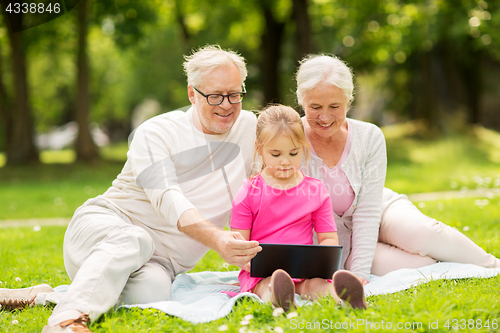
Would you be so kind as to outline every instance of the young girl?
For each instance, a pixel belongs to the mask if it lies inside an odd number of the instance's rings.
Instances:
[[[240,232],[246,240],[255,240],[264,243],[299,244],[313,244],[313,227],[317,234],[319,245],[338,245],[335,222],[330,198],[326,189],[321,181],[305,176],[299,169],[304,154],[307,162],[310,155],[310,148],[305,136],[300,116],[294,109],[281,105],[274,105],[268,107],[259,114],[257,125],[256,136],[255,159],[259,155],[262,161],[261,171],[245,182],[234,199],[230,226],[232,230]],[[287,310],[294,306],[294,296],[296,291],[304,298],[315,300],[330,293],[339,303],[342,299],[355,308],[366,308],[362,284],[355,275],[347,271],[336,271],[332,278],[332,283],[321,278],[307,279],[292,279],[284,270],[277,270],[266,279],[250,277],[249,264],[242,268],[239,277],[241,292],[249,291],[255,293],[263,300]]]

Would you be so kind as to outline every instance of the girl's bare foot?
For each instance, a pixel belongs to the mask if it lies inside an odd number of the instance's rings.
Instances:
[[[289,274],[282,269],[278,269],[272,274],[271,279],[270,285],[271,303],[276,307],[282,307],[286,311],[288,311],[295,306],[294,300],[295,292],[295,286],[293,281]]]
[[[355,309],[366,309],[367,306],[366,303],[363,286],[359,278],[354,274],[346,270],[339,270],[334,273],[332,277],[332,281],[334,297],[346,303]]]

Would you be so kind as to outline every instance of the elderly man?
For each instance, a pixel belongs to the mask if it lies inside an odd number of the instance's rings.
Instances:
[[[96,319],[115,305],[153,302],[170,299],[173,281],[177,275],[191,270],[211,247],[228,263],[241,266],[249,261],[261,249],[256,241],[247,241],[237,232],[224,231],[223,227],[228,221],[233,196],[251,171],[256,119],[252,113],[241,109],[241,103],[245,94],[244,81],[247,75],[244,59],[232,51],[226,51],[217,46],[207,46],[187,57],[184,65],[188,80],[187,89],[191,107],[187,112],[175,111],[160,115],[145,122],[134,133],[123,170],[104,194],[89,200],[77,210],[66,232],[64,242],[64,257],[66,269],[72,281],[63,299],[58,303],[42,333],[59,332],[90,332],[86,325],[88,321]],[[53,291],[46,285],[16,290],[0,289],[0,303],[6,308],[32,304],[37,294]]]

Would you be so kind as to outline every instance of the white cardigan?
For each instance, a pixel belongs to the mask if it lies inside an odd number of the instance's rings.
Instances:
[[[341,217],[335,214],[339,243],[343,248],[341,268],[344,268],[348,255],[352,257],[350,269],[356,275],[368,280],[376,246],[383,207],[382,202],[387,164],[385,139],[381,130],[376,125],[348,118],[348,131],[352,131],[352,139],[350,151],[341,167],[348,179],[355,194],[355,197],[351,206]],[[312,154],[309,163],[303,170],[309,176],[323,180],[322,159]]]

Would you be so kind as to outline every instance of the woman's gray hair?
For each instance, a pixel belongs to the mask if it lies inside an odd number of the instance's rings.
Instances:
[[[297,87],[297,91],[296,92],[299,105],[302,105],[306,93],[310,90],[314,88],[319,84],[325,82],[336,86],[344,91],[350,102],[354,99],[353,94],[354,87],[353,80],[353,75],[351,70],[344,61],[333,55],[320,54],[318,55],[307,55],[300,63],[300,65],[296,75]]]
[[[241,79],[242,89],[244,89],[244,82],[247,75],[247,71],[244,58],[233,51],[229,50],[224,50],[218,45],[208,45],[199,49],[191,55],[185,56],[184,69],[187,76],[187,81],[189,85],[194,86],[202,85],[203,76],[206,72],[210,71],[220,66],[230,65],[233,64],[238,68]]]

